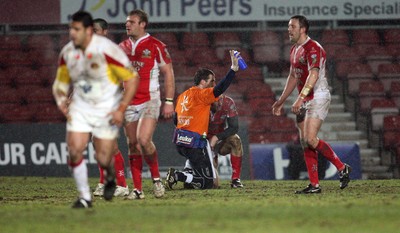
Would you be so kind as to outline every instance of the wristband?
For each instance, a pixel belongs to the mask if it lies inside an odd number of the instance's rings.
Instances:
[[[310,93],[312,88],[314,88],[310,85],[308,84],[304,86],[300,93],[299,97],[302,99],[303,99]]]
[[[165,104],[169,105],[173,105],[173,99],[171,98],[165,98]]]
[[[121,102],[117,110],[118,111],[122,112],[123,114],[125,112],[128,106],[129,105],[123,102]]]

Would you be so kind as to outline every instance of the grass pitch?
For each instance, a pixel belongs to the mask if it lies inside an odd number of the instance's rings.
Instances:
[[[159,233],[170,232],[238,232],[242,233],[253,232],[343,232],[400,232],[400,180],[363,180],[351,181],[347,189],[339,190],[339,181],[321,181],[322,193],[310,195],[295,195],[293,191],[307,186],[307,181],[244,181],[245,189],[230,189],[228,181],[222,181],[221,188],[214,190],[183,190],[181,184],[174,191],[167,191],[165,197],[157,199],[152,196],[152,185],[150,180],[144,180],[145,200],[125,200],[119,196],[108,203],[101,198],[94,198],[94,208],[87,210],[77,210],[70,207],[78,195],[72,178],[12,177],[0,177],[0,233],[37,232],[43,233],[84,232],[125,232],[154,232]],[[91,187],[95,187],[98,179],[90,179]],[[128,180],[129,186],[132,180]]]

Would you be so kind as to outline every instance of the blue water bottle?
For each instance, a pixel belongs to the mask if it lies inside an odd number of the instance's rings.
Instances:
[[[243,70],[247,69],[247,65],[243,58],[239,55],[238,54],[238,50],[237,52],[235,49],[234,54],[238,59],[238,64],[240,69]]]

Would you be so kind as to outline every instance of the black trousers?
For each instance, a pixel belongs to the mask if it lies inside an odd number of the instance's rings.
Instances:
[[[191,166],[193,171],[193,179],[191,183],[195,188],[202,189],[209,189],[213,188],[214,176],[214,169],[212,163],[212,157],[211,150],[208,143],[207,148],[188,148],[181,146],[176,146],[179,154],[183,156],[190,161]],[[178,180],[185,183],[186,178],[186,174],[183,172],[179,172],[182,174],[178,174]]]

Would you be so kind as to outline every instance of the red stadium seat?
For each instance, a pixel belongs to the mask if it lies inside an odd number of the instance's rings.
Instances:
[[[335,61],[338,62],[344,62],[342,61],[349,62],[358,62],[362,63],[365,58],[361,55],[359,53],[358,49],[354,47],[350,47],[340,53],[339,51],[339,55],[335,55]],[[329,56],[328,54],[327,56]]]
[[[34,121],[34,117],[36,113],[36,112],[32,111],[35,110],[28,107],[30,106],[26,105],[15,106],[17,107],[10,109],[10,110],[3,113],[2,118],[3,122],[8,123],[30,123]]]
[[[236,80],[245,82],[249,81],[250,82],[256,81],[259,82],[259,81],[263,82],[264,77],[263,76],[261,67],[258,65],[247,64],[248,66],[249,67],[245,70],[242,70],[236,74]],[[225,66],[226,68],[226,65]]]
[[[361,82],[359,85],[359,90],[358,95],[359,105],[356,105],[356,106],[360,112],[365,114],[370,113],[371,107],[371,102],[375,99],[383,100],[386,99],[386,94],[382,83],[378,81],[364,81],[366,82]],[[357,109],[356,112],[358,112]]]
[[[216,54],[219,59],[223,61],[226,55],[230,49],[238,50],[238,51],[242,52],[243,48],[241,40],[238,33],[236,32],[215,32],[214,35],[213,46],[215,49]]]
[[[260,45],[258,46],[254,46],[253,49],[253,54],[254,52],[253,58],[254,62],[260,64],[278,64],[282,58],[281,57],[281,48],[275,45]]]
[[[390,44],[397,44],[399,43],[400,33],[400,29],[396,29],[392,28],[393,29],[388,29],[384,30],[383,35],[385,44],[387,45]]]
[[[395,115],[391,116],[385,116],[383,120],[383,138],[384,148],[387,149],[396,148],[394,147],[400,146],[400,115]]]
[[[70,42],[69,34],[60,34],[58,41],[57,50],[60,51],[61,51],[61,50],[66,44]]]
[[[377,78],[383,83],[385,90],[387,90],[388,91],[392,82],[395,81],[399,80],[400,76],[400,64],[382,64],[378,66],[378,71]]]
[[[168,48],[168,50],[170,54],[172,61],[173,67],[178,67],[185,66],[189,64],[190,64],[191,58],[185,57],[185,50],[181,50],[177,48]],[[175,72],[175,69],[174,70]]]
[[[53,96],[51,87],[46,87],[40,86],[30,85],[28,86],[22,86],[17,89],[19,94],[24,96],[28,104],[35,103],[45,102],[46,103],[54,103],[54,98]]]
[[[352,96],[356,96],[359,91],[361,82],[370,81],[372,81],[374,78],[371,67],[367,64],[365,64],[354,62],[349,62],[350,66],[345,67],[348,69],[347,74],[344,79],[345,83],[344,83],[348,94]]]
[[[342,56],[347,56],[347,52],[345,55],[343,51],[349,51],[351,47],[347,46],[349,45],[341,44],[330,44],[324,45],[324,44],[322,45],[326,52],[327,59],[328,61],[333,59],[334,60],[340,60]]]
[[[210,45],[210,41],[208,36],[207,33],[203,32],[184,32],[182,36],[182,43],[184,48],[195,47],[209,47]]]
[[[0,65],[1,63],[4,68],[11,66],[32,66],[35,64],[33,59],[30,55],[30,54],[21,50],[16,51],[10,50],[0,50]]]
[[[325,48],[326,45],[333,45],[331,44],[340,45],[350,46],[350,41],[349,36],[347,31],[340,29],[332,29],[330,30],[325,30],[322,32],[321,41],[322,46]]]
[[[53,38],[53,35],[47,34],[32,34],[34,35],[30,35],[27,39],[27,43],[28,49],[33,50],[52,50],[56,49],[55,42]]]
[[[277,32],[269,30],[265,30],[267,31],[255,31],[251,33],[250,40],[252,47],[258,46],[269,45],[273,45],[279,47],[283,46],[282,45],[282,41],[279,34]]]
[[[11,74],[13,73],[13,69],[9,67],[4,67],[6,68],[0,68],[0,86],[10,86],[14,84],[15,82],[15,80],[11,78]]]
[[[357,30],[353,30],[352,35],[352,40],[354,44],[372,44],[379,45],[380,43],[380,38],[377,30],[373,29],[359,29]]]
[[[33,119],[37,122],[44,123],[61,123],[66,121],[65,117],[58,108],[56,104],[46,103],[32,103],[28,106],[33,109],[37,109],[38,110],[35,114]]]
[[[169,47],[173,47],[177,48],[179,46],[177,38],[175,34],[176,33],[170,32],[159,32],[152,35],[152,36],[161,41]]]
[[[202,48],[186,48],[185,51],[185,57],[190,59],[190,63],[195,66],[200,66],[204,67],[207,66],[211,67],[217,65],[215,64],[220,64],[220,59],[218,59],[214,49],[206,47]]]
[[[375,131],[379,131],[383,129],[383,120],[385,116],[392,115],[398,115],[399,113],[399,109],[396,105],[394,101],[389,99],[384,99],[382,100],[372,100],[371,103],[371,122],[372,130]]]
[[[219,46],[226,47],[241,47],[242,45],[241,40],[238,33],[236,32],[215,32],[214,35],[214,41],[213,45],[216,47],[221,47]]]
[[[398,108],[400,108],[400,81],[393,81],[392,83],[391,81],[391,85],[390,92],[389,93],[391,98],[395,103]]]
[[[24,47],[22,41],[23,41],[25,36],[15,35],[1,35],[0,38],[0,49],[15,50],[22,50]]]
[[[9,86],[0,86],[0,104],[8,103],[19,104],[23,104],[25,101],[26,100],[23,94],[18,92],[17,89],[13,88]]]
[[[37,69],[33,69],[29,67],[28,67],[21,66],[17,68],[19,72],[15,72],[10,78],[14,79],[17,86],[33,85],[42,86],[49,85],[49,82],[41,75],[43,75],[42,70]],[[53,73],[54,77],[57,74]]]

